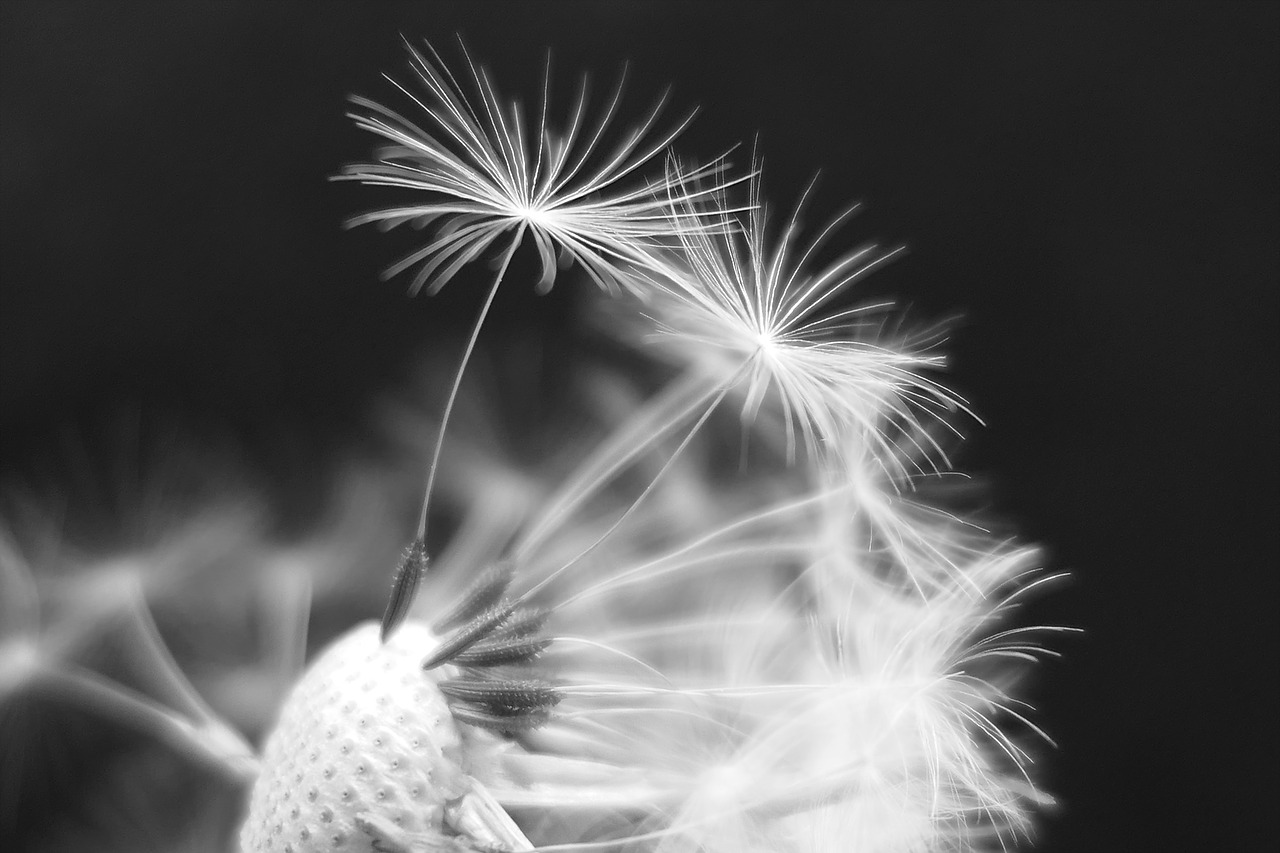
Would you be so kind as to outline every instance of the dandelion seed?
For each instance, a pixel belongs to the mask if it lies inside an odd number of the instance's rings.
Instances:
[[[439,290],[464,266],[479,258],[503,233],[514,232],[471,333],[445,407],[428,474],[417,539],[426,542],[428,508],[444,436],[460,384],[480,331],[515,251],[526,232],[531,235],[540,256],[541,276],[535,288],[544,292],[555,282],[558,248],[562,265],[574,261],[604,290],[635,290],[633,268],[647,266],[656,245],[674,236],[675,225],[665,212],[672,201],[691,204],[735,183],[718,179],[724,168],[719,163],[646,182],[636,173],[665,150],[688,123],[687,119],[666,135],[653,132],[666,96],[608,154],[599,151],[621,104],[621,81],[597,124],[587,120],[587,86],[584,78],[563,130],[549,128],[550,64],[544,77],[540,115],[536,127],[527,127],[520,102],[504,105],[486,71],[476,66],[464,49],[475,104],[428,44],[434,63],[410,45],[411,64],[424,93],[394,83],[429,121],[425,128],[390,108],[359,97],[353,101],[365,111],[351,115],[358,126],[388,141],[376,163],[350,166],[338,177],[373,185],[408,189],[424,194],[427,200],[357,216],[349,224],[436,226],[433,239],[388,270],[388,277],[418,266],[409,290],[415,294],[430,280],[430,293]],[[678,224],[683,230],[716,231],[725,227],[725,213],[704,204]],[[696,189],[697,182],[709,180],[710,188]],[[398,589],[392,598],[409,601]]]
[[[550,637],[518,638],[496,639],[478,643],[469,649],[454,655],[453,660],[459,666],[489,667],[517,663],[530,663],[542,654],[552,641]]]
[[[485,570],[480,575],[455,603],[439,617],[432,627],[437,632],[443,632],[456,627],[475,618],[500,601],[510,583],[516,567],[512,562],[503,560]]]
[[[407,616],[427,568],[427,557],[425,553],[425,543],[420,539],[416,539],[407,550],[393,580],[392,591],[381,622],[380,637],[384,643],[389,635],[401,625]]]
[[[931,354],[911,339],[885,340],[867,330],[866,319],[887,307],[883,303],[841,308],[838,301],[849,287],[900,252],[871,245],[847,253],[817,273],[809,266],[856,207],[836,217],[801,249],[797,247],[806,192],[779,236],[771,238],[758,182],[753,184],[747,224],[742,232],[676,227],[679,250],[655,267],[650,279],[661,292],[651,312],[661,344],[684,360],[704,366],[729,384],[743,370],[743,419],[752,422],[771,393],[780,404],[788,458],[794,458],[798,436],[813,453],[838,454],[851,434],[875,446],[877,454],[891,461],[901,458],[895,443],[921,441],[920,417],[961,408],[962,402],[926,375],[943,365],[942,356]],[[672,199],[673,224],[699,221],[701,200]],[[683,172],[673,163],[671,182],[680,183]]]

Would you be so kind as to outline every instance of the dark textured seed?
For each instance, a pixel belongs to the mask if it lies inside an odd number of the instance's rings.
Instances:
[[[453,659],[454,663],[463,666],[488,667],[516,663],[529,663],[538,657],[551,642],[551,638],[531,638],[515,637],[504,639],[490,639],[478,642],[470,648],[455,655]]]
[[[548,618],[551,614],[551,610],[545,608],[523,607],[518,607],[511,614],[492,634],[491,639],[495,640],[522,637],[527,637],[540,631]]]
[[[519,713],[531,709],[552,707],[560,701],[562,695],[551,683],[535,679],[459,679],[442,680],[439,684],[440,691],[450,698],[480,704],[497,713]]]
[[[393,580],[392,592],[382,618],[380,640],[385,643],[389,637],[402,623],[407,616],[426,571],[428,560],[425,549],[425,543],[420,538],[411,544],[405,554]]]
[[[427,670],[433,669],[451,660],[456,654],[467,649],[488,636],[509,617],[515,608],[515,602],[503,601],[477,616],[444,641],[436,651],[423,662],[422,667]]]
[[[477,578],[452,605],[451,604],[432,626],[435,633],[443,633],[453,629],[477,617],[499,602],[510,585],[515,569],[515,564],[508,560],[502,560],[479,573]]]
[[[465,703],[457,703],[451,707],[454,717],[460,722],[502,733],[514,733],[531,730],[546,724],[550,719],[550,712],[545,708],[514,714],[496,714],[482,708]]]

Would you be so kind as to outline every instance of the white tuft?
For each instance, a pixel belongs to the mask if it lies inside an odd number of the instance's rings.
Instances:
[[[358,216],[350,224],[434,226],[434,238],[388,270],[388,276],[416,268],[409,290],[415,293],[429,282],[434,293],[503,234],[514,231],[518,243],[524,225],[532,236],[541,261],[540,291],[552,287],[559,262],[576,261],[597,284],[608,290],[634,290],[632,267],[649,265],[653,247],[679,229],[715,230],[723,227],[724,214],[705,205],[681,223],[673,223],[665,213],[671,198],[694,203],[733,183],[720,178],[724,165],[715,162],[688,175],[644,179],[639,172],[665,151],[688,123],[687,119],[668,132],[655,132],[664,97],[609,150],[604,145],[621,103],[621,81],[596,121],[589,119],[585,78],[561,127],[549,126],[550,70],[548,65],[537,123],[529,124],[519,102],[503,103],[486,71],[467,58],[469,94],[427,45],[435,62],[410,46],[411,62],[420,89],[395,84],[421,117],[413,119],[368,99],[354,98],[356,125],[388,141],[375,162],[348,166],[340,178],[422,193],[423,200]],[[710,180],[709,188],[695,189],[693,183]]]
[[[702,199],[672,201],[672,215],[679,247],[651,271],[650,279],[662,295],[653,299],[652,317],[666,347],[722,376],[725,383],[743,386],[743,418],[751,422],[770,398],[781,408],[789,456],[800,439],[817,456],[840,453],[852,435],[872,445],[880,456],[897,463],[902,455],[899,445],[916,443],[926,434],[920,422],[963,406],[960,400],[928,377],[945,363],[942,357],[908,338],[887,336],[872,320],[885,304],[846,305],[845,292],[857,281],[898,254],[872,245],[849,251],[822,269],[811,269],[815,258],[853,208],[827,225],[804,248],[798,248],[802,201],[781,234],[771,238],[757,184],[753,190],[747,223],[740,232],[691,227],[705,216]],[[676,183],[687,177],[674,165],[669,180]],[[729,209],[719,192],[712,210]],[[928,440],[922,450],[937,451]]]

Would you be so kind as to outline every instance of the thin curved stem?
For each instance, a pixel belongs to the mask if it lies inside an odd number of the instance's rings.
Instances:
[[[705,372],[692,369],[643,405],[642,409],[623,426],[611,435],[589,455],[547,504],[546,508],[523,536],[512,552],[516,562],[523,562],[543,543],[551,530],[605,484],[620,470],[663,438],[719,389],[719,383],[708,385]]]
[[[654,490],[663,476],[674,464],[740,377],[742,370],[720,388],[714,398],[642,492],[599,538],[581,552],[537,583],[522,596],[522,600],[528,600],[579,563],[610,537],[635,511]]]
[[[425,544],[426,538],[428,511],[446,431],[464,374],[478,339],[479,334],[514,254],[522,239],[526,224],[522,222],[518,225],[516,233],[504,255],[493,284],[490,288],[473,328],[457,371],[446,403],[428,472],[418,527],[418,540]]]

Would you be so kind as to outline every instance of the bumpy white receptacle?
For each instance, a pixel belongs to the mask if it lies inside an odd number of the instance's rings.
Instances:
[[[294,689],[264,747],[263,772],[254,787],[240,838],[243,853],[303,853],[307,851],[374,851],[369,825],[393,827],[406,838],[444,838],[453,833],[445,829],[445,810],[471,789],[466,743],[432,675],[421,668],[422,657],[439,643],[424,625],[406,623],[385,645],[379,643],[378,625],[368,622],[348,632],[318,658]]]

